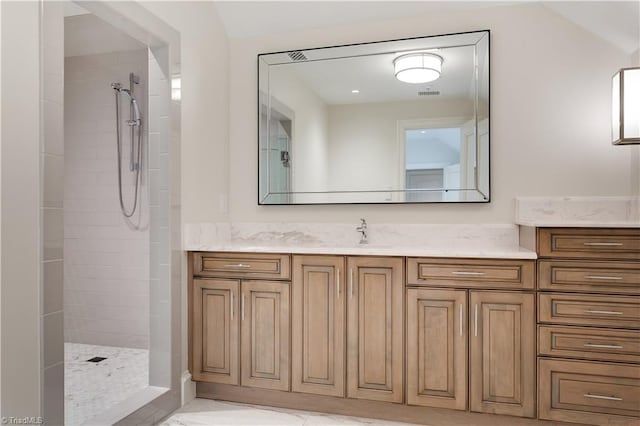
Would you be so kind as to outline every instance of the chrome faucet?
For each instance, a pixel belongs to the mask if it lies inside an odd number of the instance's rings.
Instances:
[[[361,233],[361,238],[359,242],[359,244],[366,244],[368,243],[367,238],[367,224],[365,218],[360,218],[361,222],[360,226],[356,228],[356,231]]]

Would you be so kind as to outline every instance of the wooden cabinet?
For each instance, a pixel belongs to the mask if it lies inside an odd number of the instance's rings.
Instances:
[[[243,281],[241,288],[241,330],[242,342],[241,365],[241,385],[271,389],[289,390],[289,353],[290,347],[289,284],[271,281]]]
[[[407,404],[462,410],[467,410],[467,343],[468,339],[467,328],[467,292],[462,290],[407,289]]]
[[[239,385],[281,390],[290,390],[290,285],[288,281],[278,281],[270,278],[290,278],[289,256],[276,254],[210,253],[191,253],[190,261],[193,277],[190,295],[191,355],[191,369],[194,380],[205,382]]]
[[[233,384],[239,384],[239,297],[240,282],[236,280],[212,279],[194,279],[193,284],[193,354],[193,379],[199,381]]]
[[[593,424],[638,424],[640,418],[640,311],[640,229],[558,228],[537,229],[537,250],[542,259],[538,261],[538,285],[540,290],[538,302],[538,415],[540,419]]]
[[[539,371],[540,379],[540,418],[591,424],[614,425],[637,425],[640,414],[640,366],[636,365],[547,359],[540,359]]]
[[[455,287],[490,289],[535,289],[535,262],[528,260],[471,259],[414,258],[410,256],[407,260],[407,284],[414,286]]]
[[[401,403],[403,403],[403,328],[404,316],[403,309],[404,287],[403,259],[390,257],[348,257],[347,266],[349,276],[347,304],[347,397]]]
[[[470,344],[470,407],[472,411],[528,417],[535,417],[535,315],[533,294],[481,291],[470,291],[470,307],[472,312]]]
[[[343,397],[345,390],[345,303],[344,256],[323,256],[293,256],[292,307],[292,391]]]

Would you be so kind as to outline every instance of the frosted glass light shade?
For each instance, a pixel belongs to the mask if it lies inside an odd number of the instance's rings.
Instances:
[[[437,55],[429,53],[413,53],[397,57],[394,61],[394,67],[395,77],[400,81],[408,83],[425,83],[433,81],[439,78],[442,70],[442,58]]]
[[[640,144],[640,67],[635,68],[628,68],[622,69],[612,77],[612,143],[616,145],[621,144]]]

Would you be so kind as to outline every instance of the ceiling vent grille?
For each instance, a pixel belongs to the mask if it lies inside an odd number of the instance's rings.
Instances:
[[[423,91],[418,91],[418,96],[435,96],[440,95],[440,91],[427,89]]]
[[[292,52],[288,52],[288,56],[294,61],[297,62],[302,61],[306,61],[309,59],[300,51],[290,51]]]

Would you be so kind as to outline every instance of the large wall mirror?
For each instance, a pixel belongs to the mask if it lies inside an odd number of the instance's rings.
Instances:
[[[489,168],[489,30],[465,33],[264,54],[258,55],[259,185],[259,204],[405,203],[458,202],[486,202],[490,201]]]

